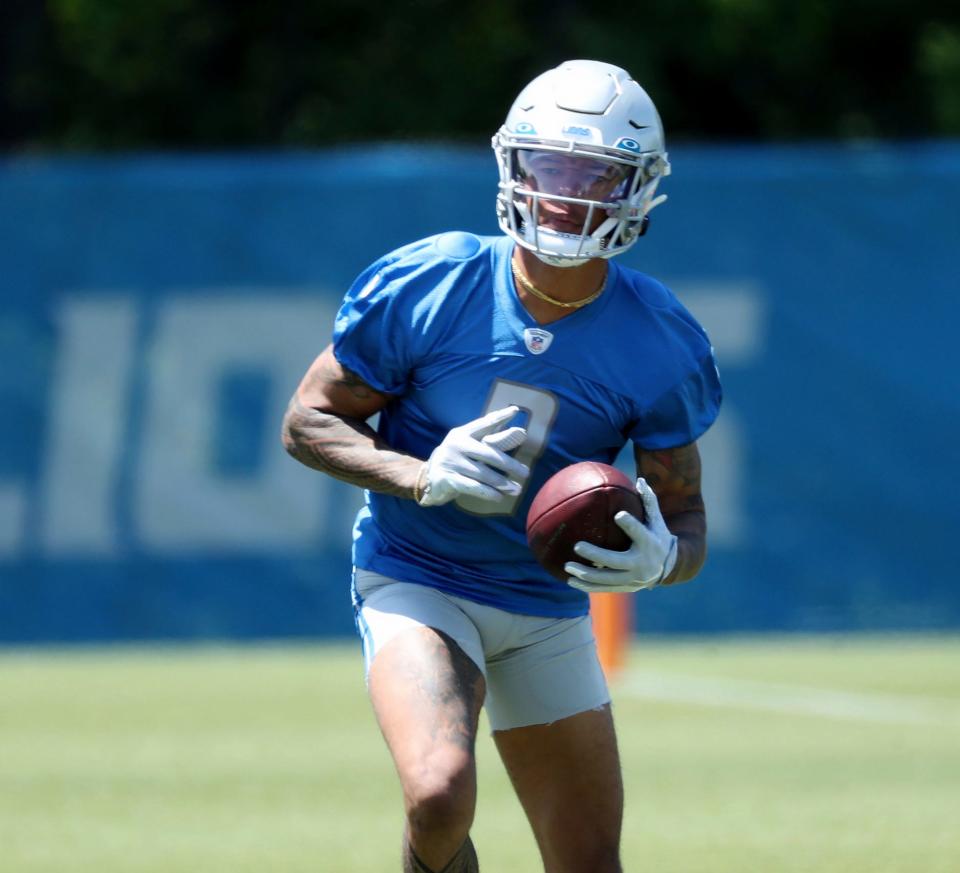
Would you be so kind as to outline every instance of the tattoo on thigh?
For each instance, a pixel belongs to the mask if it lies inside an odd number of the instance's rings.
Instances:
[[[473,750],[475,744],[477,723],[483,700],[484,689],[482,675],[476,665],[451,638],[438,631],[432,640],[431,648],[426,657],[427,663],[410,663],[411,677],[435,715],[431,730],[433,738],[449,742],[469,751]]]

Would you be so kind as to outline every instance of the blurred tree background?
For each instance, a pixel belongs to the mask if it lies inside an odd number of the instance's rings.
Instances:
[[[497,128],[519,87],[534,75],[571,56],[608,60],[628,68],[655,98],[672,140],[767,140],[948,137],[960,135],[960,4],[953,0],[681,0],[653,4],[601,4],[563,0],[515,2],[504,0],[410,0],[401,4],[384,0],[296,0],[275,4],[209,0],[3,0],[0,9],[0,146],[6,150],[218,149],[244,147],[312,147],[372,140],[423,139],[483,141]]]

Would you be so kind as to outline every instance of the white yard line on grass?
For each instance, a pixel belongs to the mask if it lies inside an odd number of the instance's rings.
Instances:
[[[704,677],[647,671],[630,671],[613,685],[614,696],[622,695],[649,700],[719,707],[759,710],[845,720],[918,725],[960,726],[960,700],[838,691],[806,686],[717,677]]]

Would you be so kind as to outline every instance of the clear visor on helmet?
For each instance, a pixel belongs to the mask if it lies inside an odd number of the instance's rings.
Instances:
[[[557,152],[532,149],[516,149],[515,179],[528,191],[537,192],[550,196],[612,203],[623,199],[629,192],[632,168],[618,162]]]

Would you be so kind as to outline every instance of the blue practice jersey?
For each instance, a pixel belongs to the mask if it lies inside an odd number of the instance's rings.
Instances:
[[[368,491],[354,529],[354,564],[399,580],[432,586],[461,597],[522,614],[570,617],[588,612],[588,596],[549,575],[536,562],[526,543],[525,520],[532,498],[551,475],[567,465],[588,459],[612,464],[628,439],[649,450],[687,445],[704,433],[717,416],[722,394],[709,340],[692,316],[660,282],[610,261],[607,288],[599,299],[557,321],[540,327],[520,303],[511,274],[512,240],[507,237],[482,238],[456,231],[423,240],[394,251],[369,267],[351,287],[335,321],[334,350],[338,360],[375,389],[394,397],[380,415],[378,432],[395,449],[426,459],[451,428],[513,403],[523,410],[512,423],[527,426],[527,441],[513,454],[532,469],[522,494],[491,504],[464,498],[442,506],[425,508],[411,501]]]

